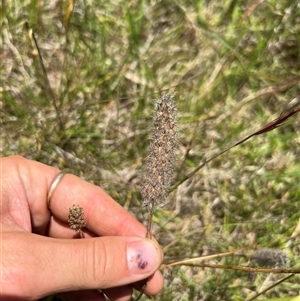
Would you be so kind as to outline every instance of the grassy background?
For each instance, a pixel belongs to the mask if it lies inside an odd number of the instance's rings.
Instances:
[[[20,3],[13,1],[2,1],[1,100],[1,152],[3,156],[18,154],[48,164],[68,169],[85,179],[103,187],[121,204],[136,215],[139,220],[146,221],[146,211],[141,209],[140,180],[151,133],[153,102],[162,92],[174,93],[178,110],[179,143],[174,183],[178,182],[203,161],[236,142],[300,103],[300,10],[298,1],[285,0],[247,1],[137,1],[76,1],[68,26],[64,26],[68,1],[24,1]],[[251,245],[259,248],[275,248],[283,250],[290,256],[292,268],[300,268],[299,223],[300,185],[299,116],[295,116],[278,129],[256,137],[214,160],[170,194],[165,206],[156,210],[154,218],[154,233],[164,249],[167,262],[218,253]],[[261,288],[268,275],[259,274],[253,281],[246,272],[195,268],[181,266],[163,270],[167,284],[156,300],[247,300]],[[264,299],[299,295],[300,276],[294,276],[263,295]],[[247,264],[244,259],[234,256],[208,261],[212,263],[237,265]],[[35,34],[44,64],[44,71],[31,32]],[[272,279],[277,280],[284,276],[279,274]]]

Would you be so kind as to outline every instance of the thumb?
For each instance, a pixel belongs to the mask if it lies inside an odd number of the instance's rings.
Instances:
[[[72,269],[72,271],[69,281],[74,287],[87,289],[98,288],[104,289],[136,282],[146,278],[155,272],[160,266],[162,259],[162,253],[159,246],[149,239],[133,237],[121,237],[108,237],[85,239],[73,241],[71,250],[67,247],[65,248],[66,256],[70,256],[70,250],[73,254],[73,257],[66,268],[66,273]],[[59,268],[62,262],[57,262]],[[65,260],[63,256],[60,260]],[[74,278],[74,272],[77,274]]]
[[[156,242],[145,238],[131,237],[110,237],[75,239],[55,239],[31,234],[31,243],[28,243],[28,236],[23,239],[19,240],[19,245],[23,240],[22,252],[22,256],[19,261],[24,268],[24,260],[29,268],[19,270],[16,278],[20,280],[22,289],[23,296],[39,297],[60,292],[88,289],[102,289],[119,286],[139,281],[148,277],[154,273],[159,267],[161,263],[163,255],[159,246]],[[15,288],[19,289],[19,285],[15,283]]]

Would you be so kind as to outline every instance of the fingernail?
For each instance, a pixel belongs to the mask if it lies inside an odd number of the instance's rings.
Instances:
[[[135,241],[129,244],[127,248],[127,255],[128,267],[130,271],[134,274],[143,274],[153,270],[155,267],[157,263],[157,251],[154,245],[151,243],[144,240],[145,241]]]

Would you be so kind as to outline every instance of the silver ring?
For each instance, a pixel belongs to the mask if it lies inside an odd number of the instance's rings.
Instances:
[[[58,185],[64,176],[65,175],[68,173],[64,172],[60,172],[54,179],[50,187],[50,189],[47,196],[47,206],[49,210],[50,211],[51,211],[50,206],[51,208],[51,200],[54,193]]]

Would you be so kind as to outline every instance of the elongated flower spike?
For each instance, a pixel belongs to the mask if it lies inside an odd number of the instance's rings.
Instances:
[[[156,100],[155,112],[154,113],[153,132],[145,167],[142,182],[142,191],[143,205],[147,207],[149,211],[148,231],[147,236],[151,237],[152,217],[156,205],[165,203],[167,192],[170,187],[174,172],[175,152],[177,145],[177,135],[176,112],[173,95],[165,94]]]

